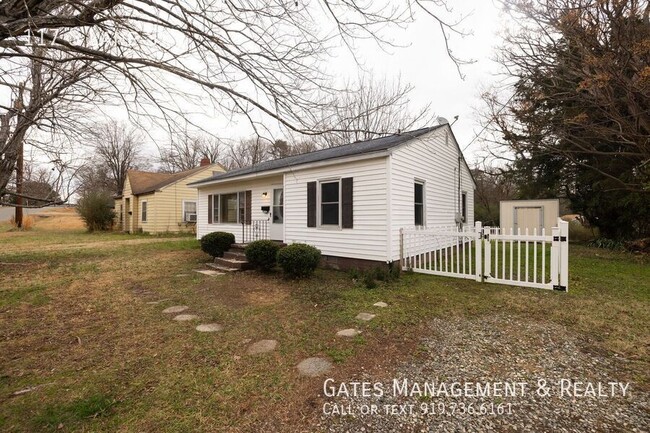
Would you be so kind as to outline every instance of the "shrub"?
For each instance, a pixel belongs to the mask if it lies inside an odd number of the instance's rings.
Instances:
[[[320,261],[321,254],[320,250],[310,245],[298,243],[295,243],[279,250],[277,256],[277,262],[282,268],[286,277],[297,278],[309,276],[314,272]]]
[[[369,289],[373,289],[377,287],[377,283],[375,279],[375,273],[371,271],[369,271],[364,274],[363,281],[365,288]]]
[[[77,211],[84,222],[89,232],[98,231],[104,231],[112,229],[114,223],[115,213],[113,209],[114,204],[114,200],[108,192],[102,192],[92,191],[85,194],[79,201],[77,207]]]
[[[270,240],[260,240],[249,243],[245,250],[246,257],[248,261],[254,268],[267,271],[275,267],[277,260],[277,255],[280,248],[279,244]]]
[[[18,227],[14,216],[11,217],[10,222],[13,228],[13,229],[27,231],[32,229],[34,224],[34,218],[30,216],[26,215],[23,215],[22,224],[20,228]]]
[[[203,236],[200,241],[202,251],[214,257],[221,257],[225,251],[227,251],[235,241],[235,237],[232,233],[224,232],[213,232]]]
[[[617,250],[621,250],[625,248],[625,245],[623,241],[606,238],[601,237],[588,242],[587,245],[591,247],[604,249]]]

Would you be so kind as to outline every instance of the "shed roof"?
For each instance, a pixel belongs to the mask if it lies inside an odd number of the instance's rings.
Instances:
[[[315,151],[293,156],[263,162],[252,166],[217,174],[202,180],[190,183],[189,185],[199,185],[217,180],[222,180],[252,174],[262,173],[268,171],[286,168],[316,162],[387,150],[400,145],[408,141],[433,131],[447,125],[447,124],[436,125],[436,126],[423,128],[416,130],[349,144]]]

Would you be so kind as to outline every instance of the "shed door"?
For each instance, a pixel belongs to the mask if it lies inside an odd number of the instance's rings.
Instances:
[[[537,234],[541,234],[543,223],[543,208],[541,207],[514,207],[514,231],[516,234],[518,229],[521,229],[521,234],[525,234],[527,228],[530,235],[534,234],[536,228]]]

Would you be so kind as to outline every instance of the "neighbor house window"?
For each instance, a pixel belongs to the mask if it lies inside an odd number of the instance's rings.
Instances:
[[[320,221],[321,225],[330,225],[337,226],[339,225],[340,203],[340,182],[338,181],[333,181],[321,182],[320,187],[321,216]]]
[[[425,220],[424,188],[424,182],[414,182],[414,213],[415,217],[414,222],[416,226],[424,226]]]
[[[212,214],[212,219],[211,223],[219,223],[219,195],[213,195],[212,204],[212,211],[211,216]]]
[[[196,201],[183,201],[183,222],[197,222],[197,216]]]
[[[467,222],[467,194],[466,192],[462,192],[461,199],[461,210],[462,220],[463,222]]]
[[[141,222],[147,222],[147,204],[149,204],[145,201],[144,201],[142,202],[141,203]]]
[[[224,194],[220,195],[220,206],[221,210],[220,217],[220,223],[237,223],[238,221],[237,215],[238,209],[238,193],[232,193],[230,194]]]

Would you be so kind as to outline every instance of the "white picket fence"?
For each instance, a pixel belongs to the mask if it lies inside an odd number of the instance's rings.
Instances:
[[[461,229],[457,227],[441,227],[404,229],[400,230],[402,269],[427,274],[470,279],[477,281],[564,291],[568,291],[568,223],[558,219],[558,224],[549,236],[543,228],[541,233],[522,231],[503,233],[499,227],[483,227],[479,221],[472,227]]]

